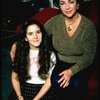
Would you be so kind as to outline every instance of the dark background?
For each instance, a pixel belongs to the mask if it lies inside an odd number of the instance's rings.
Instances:
[[[1,3],[1,24],[0,26],[1,30],[0,34],[1,48],[1,54],[0,52],[1,60],[1,92],[1,96],[2,100],[7,100],[7,98],[11,92],[12,91],[11,78],[11,65],[10,52],[11,46],[16,39],[17,35],[15,30],[16,30],[17,25],[18,25],[38,12],[43,8],[49,7],[49,1],[47,0],[31,0],[28,2],[22,2],[22,0],[2,0]],[[79,11],[84,15],[91,19],[95,24],[96,26],[98,38],[97,48],[97,52],[95,61],[95,65],[98,66],[100,65],[99,58],[99,40],[100,35],[99,24],[99,5],[98,0],[88,0],[84,2],[85,1],[81,0],[81,3],[79,7],[80,9]]]

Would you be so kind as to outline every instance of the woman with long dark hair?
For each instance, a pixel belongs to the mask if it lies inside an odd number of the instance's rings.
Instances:
[[[9,100],[17,100],[15,99],[22,100],[55,100],[56,98],[55,93],[54,93],[52,88],[50,88],[51,86],[51,82],[50,77],[53,69],[56,63],[56,57],[54,53],[48,46],[48,41],[49,41],[46,35],[45,29],[44,28],[38,21],[32,20],[28,20],[23,24],[21,32],[19,37],[19,41],[16,42],[17,46],[14,60],[12,66],[12,84],[15,92],[10,96]]]

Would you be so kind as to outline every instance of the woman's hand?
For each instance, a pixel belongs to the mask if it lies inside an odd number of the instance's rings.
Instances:
[[[38,93],[34,98],[33,100],[39,100],[47,93],[51,86],[51,79],[52,78],[48,77],[45,82],[44,84]]]
[[[63,87],[64,88],[68,86],[70,82],[70,79],[72,75],[72,70],[70,69],[68,69],[63,71],[58,75],[62,77],[58,80],[58,83],[60,83],[60,87]]]
[[[18,100],[24,100],[23,96],[21,94],[19,97],[18,95]]]

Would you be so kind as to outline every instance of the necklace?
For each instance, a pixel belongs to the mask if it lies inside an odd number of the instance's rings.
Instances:
[[[72,30],[72,26],[70,25],[67,27],[68,31],[71,31]]]
[[[68,25],[67,30],[70,31],[72,30],[72,26],[76,21],[78,18],[78,14],[77,17],[75,21]]]

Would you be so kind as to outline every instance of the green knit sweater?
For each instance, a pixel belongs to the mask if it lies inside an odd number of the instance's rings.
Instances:
[[[52,18],[44,25],[49,35],[52,35],[52,40],[54,48],[59,52],[57,54],[60,60],[70,63],[77,63],[73,66],[71,66],[71,67],[73,74],[75,74],[81,70],[85,68],[91,64],[93,63],[96,51],[97,36],[95,26],[91,21],[84,16],[82,14],[82,18],[80,23],[77,29],[72,37],[69,37],[67,33],[66,27],[64,19],[65,19],[63,15],[61,14],[58,15]]]

